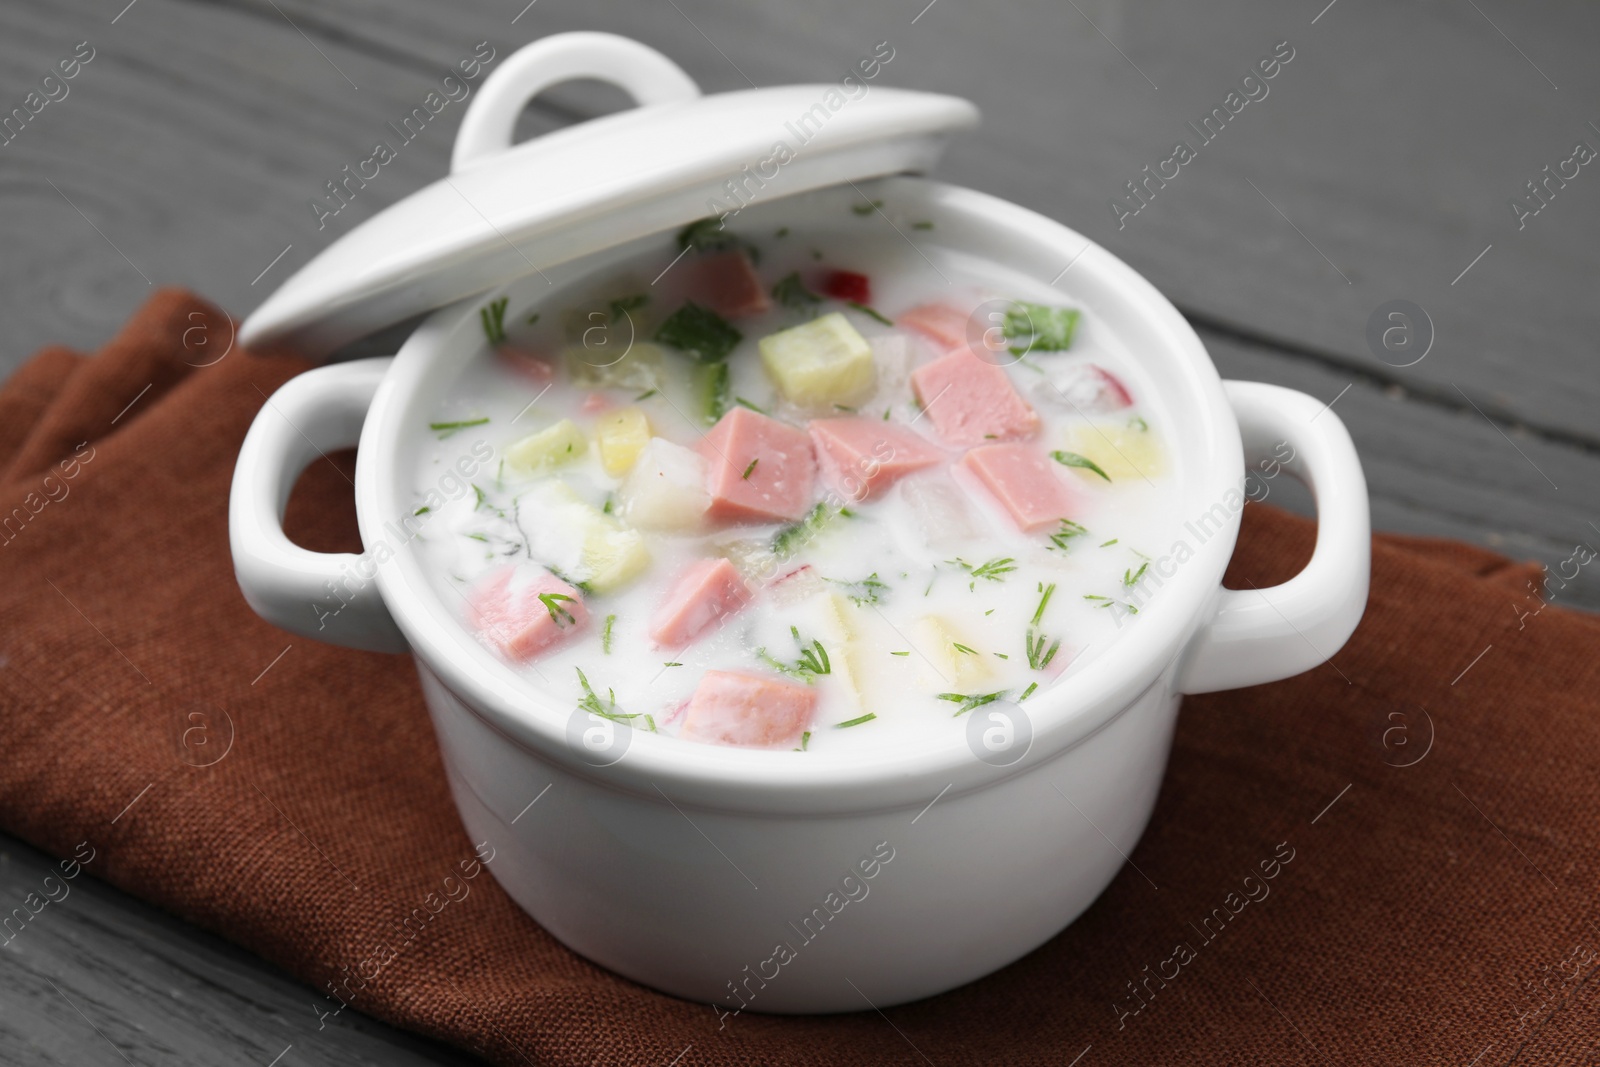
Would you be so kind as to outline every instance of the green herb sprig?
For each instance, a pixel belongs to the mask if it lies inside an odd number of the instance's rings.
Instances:
[[[714,311],[691,301],[687,301],[658,326],[654,340],[679,350],[696,362],[703,364],[723,362],[743,338],[743,334]]]
[[[867,577],[857,581],[849,581],[830,579],[825,580],[843,587],[845,596],[858,606],[876,604],[885,599],[890,586],[881,580],[875,571]]]
[[[937,699],[956,703],[961,705],[954,714],[957,717],[976,708],[992,703],[1005,697],[1008,691],[997,691],[984,694],[963,694],[950,692],[938,694]]]
[[[603,702],[597,695],[581,668],[575,668],[579,680],[584,693],[578,704],[579,709],[599,717],[632,726],[635,720],[643,719],[645,728],[652,732],[656,732],[656,725],[652,716],[646,713],[627,713],[617,707],[613,690],[609,689],[607,699]]]
[[[1010,305],[1005,314],[1001,328],[1010,344],[1010,352],[1019,356],[1035,351],[1055,352],[1069,350],[1079,317],[1079,311],[1023,301],[1017,301]]]
[[[504,326],[504,318],[509,298],[502,297],[479,309],[480,321],[487,340],[490,345],[499,345],[506,341],[507,335]]]
[[[446,439],[463,429],[489,423],[490,419],[486,416],[472,419],[455,421],[429,422],[430,429],[439,435],[440,440]]]
[[[1057,462],[1068,467],[1086,469],[1096,474],[1108,483],[1112,480],[1101,467],[1092,460],[1078,453],[1062,450],[1052,452],[1051,457]]]
[[[782,306],[798,310],[806,309],[821,302],[822,298],[807,288],[801,278],[799,272],[795,270],[781,279],[771,289],[772,297]]]
[[[959,558],[947,561],[961,567],[967,571],[972,579],[969,583],[969,591],[975,590],[976,580],[982,579],[995,582],[1004,581],[1006,575],[1017,569],[1014,558],[1007,557],[992,559],[982,564],[975,566]]]

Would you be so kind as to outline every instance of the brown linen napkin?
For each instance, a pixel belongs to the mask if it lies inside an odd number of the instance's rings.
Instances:
[[[1599,865],[1600,621],[1540,604],[1529,585],[1538,571],[1465,545],[1383,536],[1374,541],[1372,596],[1363,626],[1334,662],[1285,683],[1188,700],[1151,827],[1117,879],[1080,920],[1029,957],[965,989],[881,1014],[792,1018],[717,1014],[624,981],[567,952],[480,873],[408,943],[395,929],[475,853],[456,817],[409,660],[327,647],[277,631],[250,612],[232,579],[226,505],[236,449],[264,397],[307,364],[223,350],[232,326],[222,313],[184,292],[157,295],[95,359],[46,350],[0,390],[0,826],[85,870],[259,953],[305,979],[309,1036],[339,1008],[325,984],[372,972],[375,950],[401,947],[350,999],[350,1007],[453,1042],[505,1064],[858,1064],[954,1064],[1561,1063],[1592,1056],[1600,1033],[1600,933],[1592,904]],[[356,548],[348,455],[310,468],[289,509],[293,537],[312,548]],[[1265,506],[1251,506],[1229,584],[1281,581],[1310,553],[1311,525]]]

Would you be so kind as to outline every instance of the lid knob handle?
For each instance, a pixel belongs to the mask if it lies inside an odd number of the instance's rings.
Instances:
[[[698,86],[677,64],[649,46],[619,35],[595,32],[568,32],[543,38],[519,49],[485,80],[466,112],[454,144],[450,171],[458,172],[510,147],[516,121],[529,99],[557,83],[576,78],[594,78],[615,84],[630,94],[640,106],[693,100],[701,95]]]

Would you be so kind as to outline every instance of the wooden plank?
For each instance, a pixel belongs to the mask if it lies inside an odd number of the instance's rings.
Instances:
[[[311,989],[259,959],[85,875],[63,883],[50,856],[0,834],[0,901],[7,915],[32,893],[42,895],[45,876],[57,875],[49,890],[59,899],[47,904],[0,949],[0,1061],[37,1066],[139,1063],[201,1067],[221,1063],[389,1067],[420,1067],[424,1064],[470,1065],[483,1061],[349,1011],[320,1028],[316,1008],[323,1000]]]
[[[1600,379],[1591,369],[1600,311],[1583,286],[1596,274],[1600,179],[1581,172],[1519,233],[1506,203],[1522,184],[1592,131],[1584,104],[1600,86],[1586,47],[1600,29],[1600,8],[1571,2],[1543,7],[1536,18],[1510,8],[1421,5],[1342,0],[1312,25],[1314,3],[1292,12],[1262,0],[1126,6],[1106,0],[1062,8],[1042,0],[1014,0],[1000,7],[943,0],[924,13],[830,0],[807,6],[713,0],[615,8],[542,0],[513,23],[514,5],[347,2],[335,10],[301,0],[263,6],[142,0],[112,26],[101,8],[82,1],[0,13],[0,50],[14,98],[78,39],[93,37],[100,52],[63,102],[50,106],[7,151],[13,177],[3,188],[7,321],[14,323],[7,359],[51,338],[84,345],[103,337],[145,291],[145,282],[45,182],[55,181],[148,278],[198,286],[240,313],[335,233],[441,173],[461,105],[452,105],[338,220],[319,233],[307,203],[344,164],[359,160],[480,39],[504,54],[533,37],[576,27],[614,29],[664,47],[711,90],[835,76],[881,39],[897,48],[882,82],[962,93],[986,108],[986,126],[955,143],[942,174],[1066,219],[1143,270],[1193,317],[1288,343],[1444,399],[1461,387],[1489,411],[1591,444]],[[1296,57],[1197,159],[1119,231],[1107,205],[1123,184],[1155,161],[1277,41],[1288,39]],[[1364,340],[1368,314],[1396,296],[1427,308],[1440,338],[1431,358],[1401,373],[1378,363]],[[291,242],[295,248],[255,287],[254,276]],[[532,126],[547,129],[560,112],[541,108]],[[1496,246],[1455,285],[1450,282],[1490,244]]]
[[[1344,421],[1356,443],[1367,479],[1375,529],[1422,535],[1451,537],[1483,545],[1517,559],[1535,560],[1554,570],[1571,556],[1578,542],[1600,549],[1600,456],[1513,426],[1498,425],[1477,412],[1424,401],[1379,381],[1201,329],[1202,336],[1223,376],[1286,385],[1335,404],[1331,410]],[[1579,570],[1574,582],[1550,582],[1550,603],[1600,611],[1600,575],[1593,566]],[[1273,492],[1272,502],[1309,515],[1309,494]]]
[[[1600,149],[1600,113],[1589,106],[1600,86],[1589,43],[1600,38],[1600,8],[1575,2],[1541,5],[1536,14],[1504,4],[1395,5],[1363,0],[1285,5],[1243,0],[1206,5],[1088,0],[1075,6],[1035,0],[867,5],[840,0],[801,5],[720,0],[610,7],[542,0],[511,26],[508,6],[478,2],[458,7],[353,0],[334,18],[343,32],[445,63],[449,34],[466,25],[508,47],[561,29],[598,28],[632,35],[667,50],[710,90],[836,77],[881,39],[897,48],[882,83],[954,92],[984,107],[984,127],[956,141],[940,174],[1059,217],[1128,260],[1195,317],[1302,347],[1442,399],[1461,387],[1488,410],[1593,444],[1600,377],[1593,369],[1600,310],[1585,286],[1600,268],[1600,179],[1586,166],[1520,231],[1508,201],[1545,167],[1565,160],[1580,137]],[[1427,308],[1440,339],[1432,358],[1402,373],[1379,363],[1366,342],[1366,322],[1375,308],[1398,297]],[[1295,57],[1211,144],[1190,131],[1276,43],[1288,40]],[[1186,136],[1199,156],[1119,230],[1109,205],[1112,198]],[[289,12],[322,11],[309,0],[291,0]]]

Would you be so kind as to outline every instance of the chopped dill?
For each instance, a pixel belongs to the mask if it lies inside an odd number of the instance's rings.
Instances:
[[[1111,480],[1104,470],[1092,460],[1078,453],[1067,451],[1053,451],[1050,456],[1057,462],[1069,467],[1086,469],[1096,474],[1109,483]]]
[[[827,653],[820,640],[812,639],[811,648],[806,648],[796,627],[791,626],[791,632],[797,642],[801,647],[801,653],[796,670],[814,675],[831,675],[831,663]]]
[[[647,729],[652,732],[656,732],[656,725],[653,717],[645,713],[626,713],[617,707],[613,690],[608,688],[607,700],[603,703],[595,692],[581,668],[575,668],[584,693],[578,704],[578,708],[599,717],[631,726],[633,721],[642,718]]]
[[[430,429],[438,434],[440,440],[446,439],[463,429],[488,423],[490,419],[486,416],[473,419],[441,422],[429,422]]]
[[[659,389],[652,388],[640,394],[634,398],[636,402],[641,402],[659,394]]]
[[[609,302],[610,321],[614,323],[625,316],[630,312],[638,309],[648,304],[649,298],[647,294],[640,293],[617,298]]]
[[[818,502],[804,518],[779,530],[772,539],[771,548],[780,558],[787,558],[799,551],[825,526],[836,516],[852,517],[853,513],[843,507],[832,511],[826,503]]]
[[[876,713],[870,712],[856,718],[843,722],[835,724],[833,728],[840,729],[856,726],[876,719]]]
[[[1056,588],[1056,584],[1052,583],[1046,588],[1041,581],[1037,590],[1042,593],[1041,599],[1030,623],[1032,627],[1040,624],[1049,602]]]
[[[743,397],[736,396],[733,403],[764,415],[768,413],[765,410],[751,401]]]
[[[1102,543],[1099,547],[1104,548],[1120,543],[1118,538],[1114,538]]]
[[[893,326],[895,322],[876,310],[866,305],[853,301],[847,301],[847,306],[868,316],[880,323],[887,326]]]
[[[1068,519],[1061,519],[1058,531],[1048,536],[1053,548],[1063,551],[1068,550],[1068,543],[1071,538],[1082,535],[1088,532],[1084,526]]]
[[[885,596],[890,587],[884,582],[880,580],[877,573],[873,573],[858,581],[848,581],[832,579],[824,579],[830,582],[845,587],[845,596],[859,606],[879,603]]]
[[[1149,562],[1144,562],[1137,571],[1125,570],[1123,578],[1123,583],[1125,588],[1133,588],[1140,580],[1149,568]]]
[[[952,647],[958,652],[969,655],[977,655],[976,651],[970,647],[958,642],[952,642]]]
[[[956,703],[961,705],[954,715],[958,717],[963,714],[974,709],[994,702],[1003,698],[1007,691],[997,691],[985,694],[942,693],[937,695],[937,699]]]
[[[819,640],[813,639],[808,647],[795,626],[791,626],[791,632],[800,650],[798,661],[791,665],[778,660],[769,653],[765,647],[757,647],[756,656],[780,673],[798,677],[810,685],[818,676],[831,674],[831,662],[827,652]]]
[[[488,343],[492,345],[498,345],[508,339],[504,328],[504,317],[509,298],[502,297],[479,309],[480,321]]]
[[[882,208],[883,204],[883,200],[874,200],[852,205],[851,209],[853,213],[859,216],[865,217]]]
[[[748,480],[759,462],[759,457],[752,459],[741,475],[741,480]]]
[[[801,278],[798,271],[794,271],[779,280],[772,288],[771,295],[782,306],[793,309],[803,309],[821,302],[821,297],[807,288]]]
[[[975,566],[959,558],[948,561],[959,566],[968,571],[972,579],[969,583],[969,591],[975,590],[976,580],[983,579],[995,582],[1004,581],[1006,575],[1016,570],[1015,559],[1008,557],[991,559],[980,565]]]
[[[1030,628],[1027,633],[1025,641],[1027,657],[1031,669],[1038,670],[1046,669],[1061,647],[1061,639],[1056,639],[1052,645],[1048,636],[1043,634],[1037,634]]]
[[[604,622],[601,637],[603,653],[609,655],[611,651],[613,629],[617,616],[614,614],[608,614]]]
[[[562,602],[573,602],[574,598],[565,594],[555,593],[540,593],[537,597],[545,607],[550,617],[560,630],[576,623],[575,616],[566,608],[561,606]]]

